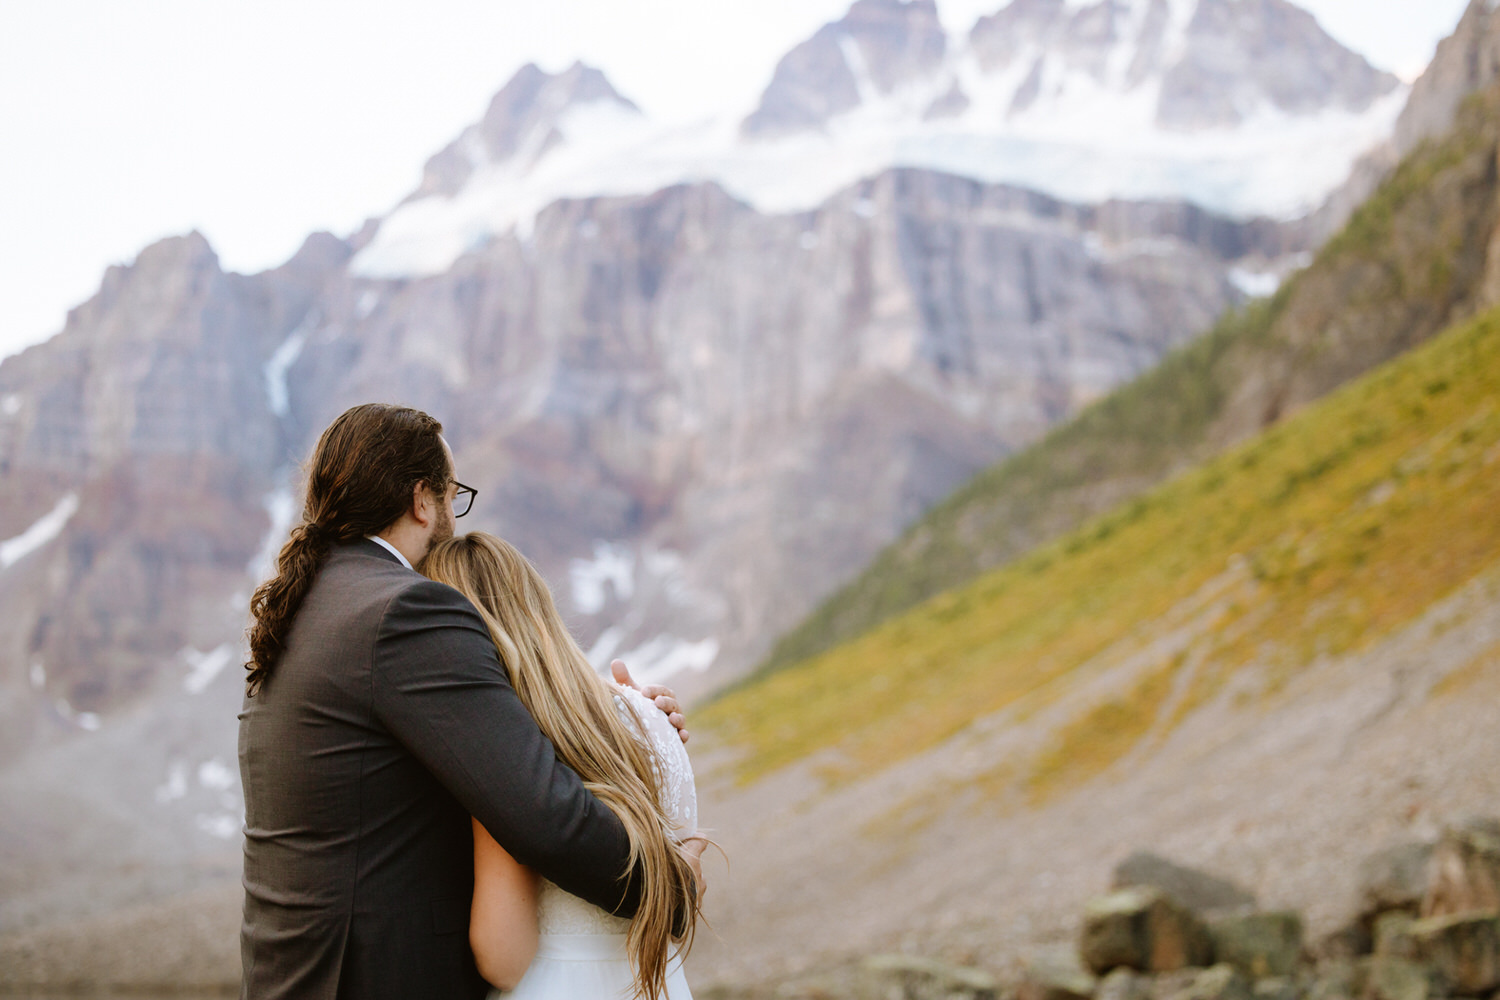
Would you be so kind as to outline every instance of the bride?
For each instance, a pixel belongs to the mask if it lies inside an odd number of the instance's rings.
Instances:
[[[632,864],[641,860],[643,882],[640,905],[634,919],[617,918],[545,881],[515,861],[476,820],[473,825],[475,882],[469,940],[481,975],[513,1000],[692,1000],[680,963],[692,940],[698,909],[694,872],[706,841],[697,837],[696,789],[685,749],[666,716],[635,689],[611,684],[596,674],[562,622],[546,585],[536,570],[511,544],[477,531],[433,546],[422,567],[424,573],[465,593],[483,617],[518,694],[564,762],[576,771],[594,794],[617,814],[630,836]]]

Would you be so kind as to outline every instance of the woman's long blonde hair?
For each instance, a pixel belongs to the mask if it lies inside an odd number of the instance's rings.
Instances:
[[[638,997],[653,998],[664,994],[670,941],[680,940],[684,955],[691,945],[697,914],[697,899],[691,868],[675,837],[672,821],[663,811],[649,750],[618,713],[613,692],[591,666],[562,621],[545,581],[525,557],[506,541],[481,531],[433,545],[422,566],[425,575],[454,587],[471,599],[487,626],[518,695],[556,749],[558,757],[582,777],[586,786],[622,820],[631,844],[630,864],[642,866],[641,902],[629,928],[628,944]],[[684,916],[681,935],[673,934],[679,912]]]

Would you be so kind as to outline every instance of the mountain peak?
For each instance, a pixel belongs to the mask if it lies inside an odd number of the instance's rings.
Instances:
[[[450,196],[458,192],[478,168],[520,159],[533,163],[560,141],[559,120],[568,110],[585,105],[602,104],[639,114],[637,106],[617,92],[600,70],[577,61],[563,72],[551,75],[531,62],[521,67],[493,98],[482,120],[464,130],[457,139],[427,161],[421,184],[411,200],[436,194]]]
[[[771,136],[821,127],[834,115],[853,109],[870,96],[889,93],[906,80],[932,73],[941,65],[946,51],[946,39],[934,0],[856,0],[843,19],[824,25],[811,38],[792,49],[779,62],[757,109],[742,122],[741,131],[746,137]]]
[[[1093,89],[1154,97],[1153,126],[1173,132],[1237,127],[1261,115],[1307,116],[1329,109],[1358,114],[1400,86],[1395,76],[1380,71],[1325,33],[1312,15],[1286,0],[1018,0],[976,23],[968,39],[975,59],[986,74],[999,79],[1018,80],[1009,105],[1010,114],[1072,102]]]

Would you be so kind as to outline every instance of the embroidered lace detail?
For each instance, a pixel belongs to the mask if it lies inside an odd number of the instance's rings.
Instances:
[[[544,935],[608,935],[628,933],[630,923],[629,919],[613,916],[602,909],[564,890],[547,880],[542,880],[538,901],[539,931]]]
[[[629,727],[649,749],[663,810],[676,825],[679,840],[697,832],[698,815],[695,782],[689,758],[675,728],[655,705],[634,689],[618,687],[614,698],[616,706]],[[612,915],[543,879],[539,895],[539,928],[542,934],[622,934],[628,932],[629,920]]]
[[[618,688],[615,695],[616,706],[633,731],[640,733],[643,727],[642,740],[651,752],[651,760],[663,810],[676,826],[678,839],[683,839],[696,833],[698,824],[696,789],[690,760],[677,732],[665,715],[646,697],[632,688]]]

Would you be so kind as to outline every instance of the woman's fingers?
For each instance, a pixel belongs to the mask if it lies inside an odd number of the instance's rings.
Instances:
[[[623,660],[615,659],[610,662],[611,675],[617,684],[639,690],[638,686],[631,677],[627,666]]]
[[[623,660],[615,659],[610,664],[611,674],[616,683],[636,689],[653,702],[660,711],[667,715],[669,721],[678,731],[680,738],[685,745],[690,737],[685,725],[685,717],[672,689],[662,685],[648,685],[643,688],[639,687],[631,677],[627,666]]]

